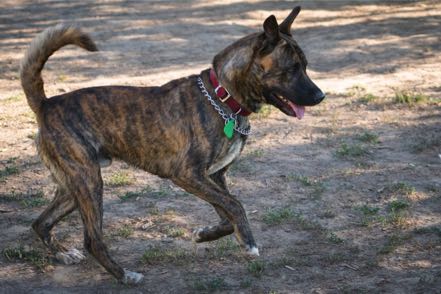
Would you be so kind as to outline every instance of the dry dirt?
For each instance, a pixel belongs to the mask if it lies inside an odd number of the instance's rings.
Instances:
[[[263,19],[273,13],[281,20],[295,4],[290,1],[122,1],[38,1],[2,0],[0,8],[0,293],[186,293],[205,292],[258,293],[440,293],[441,280],[441,4],[437,1],[389,1],[389,5],[378,1],[305,1],[295,25],[295,36],[309,59],[309,74],[328,95],[323,104],[307,110],[304,120],[290,119],[271,107],[252,118],[253,133],[241,158],[233,167],[228,178],[231,189],[243,202],[262,255],[255,261],[246,260],[231,238],[205,244],[192,244],[191,229],[217,222],[217,217],[209,205],[175,187],[170,183],[119,162],[103,170],[105,182],[105,236],[112,255],[125,267],[143,273],[146,280],[134,287],[120,285],[90,257],[79,265],[67,266],[55,262],[31,230],[30,225],[52,197],[54,186],[36,154],[33,142],[37,126],[19,86],[18,64],[27,45],[38,31],[60,22],[77,22],[94,37],[101,51],[92,54],[69,46],[51,58],[44,71],[46,94],[51,95],[88,86],[113,84],[136,85],[155,85],[208,68],[213,55],[238,38],[261,29]],[[57,235],[65,243],[82,249],[82,225],[77,212],[57,226]]]

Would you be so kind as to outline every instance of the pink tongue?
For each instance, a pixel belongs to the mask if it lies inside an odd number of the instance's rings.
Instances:
[[[305,112],[305,108],[304,106],[300,106],[296,105],[291,102],[289,102],[289,104],[293,111],[295,112],[296,116],[299,120],[303,118]]]

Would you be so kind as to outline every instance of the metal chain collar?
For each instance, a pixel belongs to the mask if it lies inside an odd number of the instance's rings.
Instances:
[[[249,126],[245,128],[240,127],[237,119],[237,115],[233,113],[229,114],[226,113],[214,100],[211,96],[206,89],[202,79],[198,76],[198,85],[201,91],[207,98],[210,103],[219,114],[225,122],[225,124],[227,124],[229,120],[234,120],[235,123],[234,130],[243,135],[248,136],[251,134],[251,127]]]

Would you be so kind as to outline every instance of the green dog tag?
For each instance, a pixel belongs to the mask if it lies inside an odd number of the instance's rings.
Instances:
[[[224,128],[224,132],[227,138],[230,139],[233,137],[234,130],[235,124],[235,120],[231,119],[230,118],[226,124],[225,124]]]

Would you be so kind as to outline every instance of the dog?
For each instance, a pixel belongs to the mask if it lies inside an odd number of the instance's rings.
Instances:
[[[311,80],[306,73],[307,61],[303,52],[292,36],[291,27],[301,8],[296,6],[280,25],[272,14],[263,22],[263,31],[246,36],[227,47],[214,57],[211,69],[204,70],[199,74],[171,81],[159,87],[108,86],[85,88],[49,98],[45,95],[41,73],[45,63],[52,54],[65,45],[74,44],[89,51],[97,51],[97,47],[89,36],[75,26],[59,25],[46,29],[33,40],[22,61],[20,69],[21,83],[30,107],[36,115],[39,130],[36,139],[37,149],[43,163],[49,169],[57,187],[54,199],[32,225],[35,232],[57,259],[67,264],[76,263],[86,257],[78,250],[66,248],[58,242],[52,232],[52,228],[65,216],[78,208],[84,225],[84,247],[102,266],[120,282],[132,284],[140,282],[142,274],[123,269],[110,255],[103,239],[102,227],[103,213],[103,182],[100,171],[101,167],[110,165],[114,157],[158,176],[169,179],[188,192],[212,204],[220,219],[219,224],[194,231],[194,240],[199,243],[214,240],[233,233],[245,252],[255,257],[259,253],[243,207],[237,198],[228,191],[224,175],[229,167],[240,154],[250,132],[248,114],[257,112],[265,104],[271,104],[289,116],[303,118],[306,106],[313,106],[321,102],[326,96]]]

